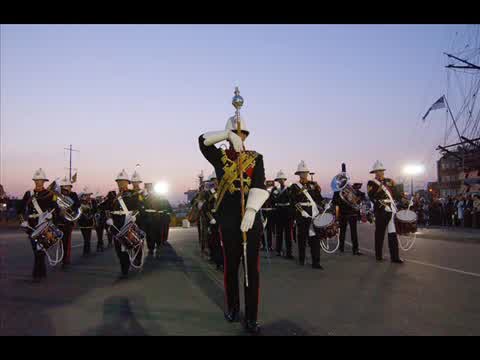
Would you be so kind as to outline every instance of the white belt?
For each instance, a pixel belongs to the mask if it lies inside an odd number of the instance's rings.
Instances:
[[[275,209],[272,208],[263,208],[260,210],[265,211],[270,211]]]
[[[290,203],[277,203],[276,206],[290,206]]]
[[[37,218],[41,215],[37,214],[33,214],[31,215],[27,216],[30,218]]]
[[[156,210],[150,209],[146,209],[145,212],[151,213],[155,213],[158,211]]]
[[[112,211],[111,214],[116,215],[127,215],[131,213],[130,211]]]
[[[298,205],[303,206],[310,206],[311,208],[312,204],[309,202],[307,203],[298,203]]]

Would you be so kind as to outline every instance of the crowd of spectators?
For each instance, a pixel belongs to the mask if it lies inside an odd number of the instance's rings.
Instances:
[[[424,198],[416,194],[413,200],[412,210],[417,213],[419,226],[442,226],[453,227],[480,228],[480,194],[462,194],[454,196],[450,196],[444,199],[435,199],[428,201]]]

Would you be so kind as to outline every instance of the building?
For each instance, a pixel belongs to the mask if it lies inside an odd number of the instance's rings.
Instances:
[[[198,190],[189,190],[183,193],[187,196],[187,203],[190,203],[195,197],[198,192]]]
[[[480,192],[480,147],[472,142],[472,145],[463,143],[464,149],[459,146],[453,151],[444,151],[442,156],[437,162],[437,175],[438,181],[435,187],[431,191],[438,191],[440,197],[445,198],[448,196],[454,196],[459,194]]]

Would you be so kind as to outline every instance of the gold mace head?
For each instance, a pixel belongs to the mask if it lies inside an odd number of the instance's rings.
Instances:
[[[235,87],[234,95],[235,93],[235,95],[232,100],[232,105],[238,110],[243,106],[244,102],[244,101],[243,97],[240,96],[240,92],[238,87]]]

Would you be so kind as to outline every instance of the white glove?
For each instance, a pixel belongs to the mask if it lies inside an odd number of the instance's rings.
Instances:
[[[29,226],[27,221],[22,221],[24,222],[21,222],[20,226],[23,228],[28,228]]]
[[[110,218],[106,220],[106,224],[109,226],[113,226],[114,222],[113,223],[113,219]]]
[[[246,232],[250,230],[253,226],[255,219],[256,212],[254,209],[250,208],[248,208],[245,213],[244,218],[243,216],[242,222],[240,228],[242,232]]]
[[[136,217],[134,216],[130,216],[127,218],[127,222],[136,222]]]
[[[244,150],[243,142],[241,138],[235,133],[232,131],[231,130],[228,134],[228,140],[232,143],[233,147],[236,152],[240,152],[240,151]]]
[[[47,220],[51,220],[52,218],[52,214],[53,213],[50,212],[46,213],[44,218]]]
[[[301,215],[305,218],[310,218],[310,215],[304,210],[302,210]]]
[[[211,219],[210,222],[211,225],[215,225],[216,224],[216,220],[215,219]]]

